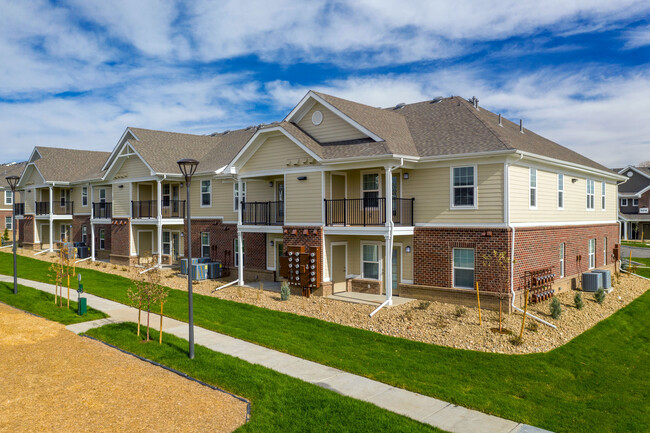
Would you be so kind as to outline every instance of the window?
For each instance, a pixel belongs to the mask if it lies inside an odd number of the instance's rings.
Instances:
[[[593,210],[594,208],[594,197],[595,191],[594,180],[588,179],[587,178],[586,187],[587,188],[586,193],[587,209],[589,210]]]
[[[607,237],[605,237],[603,241],[603,265],[607,265]]]
[[[168,184],[163,184],[162,187],[162,206],[165,207],[169,207],[170,205],[171,196],[170,191],[170,185]]]
[[[634,207],[638,207],[638,198],[634,198],[632,201],[632,206]]]
[[[13,203],[13,191],[9,190],[5,190],[5,199],[4,204],[7,205],[12,205]]]
[[[12,225],[13,221],[11,216],[6,216],[5,219],[5,226],[7,230],[13,230],[13,229]]]
[[[88,189],[85,185],[82,189],[81,196],[82,194],[82,206],[88,206]]]
[[[171,253],[171,236],[170,232],[166,231],[165,230],[162,234],[163,250],[163,255],[170,255]]]
[[[82,225],[81,230],[81,242],[85,244],[87,241],[87,227],[86,225]]]
[[[454,167],[452,170],[452,186],[453,190],[452,195],[452,208],[472,208],[476,207],[476,192],[475,171],[475,167]]]
[[[453,248],[453,287],[473,289],[474,287],[474,249],[460,248]]]
[[[529,168],[529,206],[532,210],[537,208],[537,173],[535,168]]]
[[[588,243],[589,249],[589,269],[591,269],[595,268],[595,258],[596,240],[594,239],[589,239],[589,245]]]
[[[235,267],[239,267],[239,246],[238,239],[234,239],[234,265]],[[243,249],[242,254],[243,257],[245,253],[245,242],[242,242]]]
[[[362,278],[370,279],[374,279],[378,280],[380,273],[379,250],[379,245],[375,244],[362,244],[362,260],[363,264],[362,273]]]
[[[560,246],[559,266],[560,278],[564,277],[565,275],[565,243],[561,243]]]
[[[102,203],[106,202],[106,190],[104,189],[99,189],[99,193],[100,203]]]
[[[201,257],[206,258],[210,258],[210,246],[209,233],[205,232],[201,232]]]
[[[105,231],[104,229],[100,229],[99,232],[99,248],[100,250],[104,250],[105,246]]]
[[[606,210],[606,184],[603,180],[603,182],[601,182],[601,208],[603,211]]]
[[[234,211],[238,211],[239,207],[239,203],[246,200],[246,183],[242,181],[242,191],[241,198],[240,200],[239,188],[239,184],[237,183],[234,184]]]
[[[622,199],[621,200],[621,207],[627,207],[628,205],[628,199],[624,198]]]
[[[557,205],[558,209],[563,209],[564,199],[563,201],[564,195],[564,179],[563,174],[558,174],[557,185],[558,190],[557,193]]]
[[[210,207],[211,205],[211,180],[201,180],[201,207]]]
[[[364,208],[374,208],[378,207],[379,189],[379,173],[370,173],[368,174],[363,174],[362,190],[362,194],[363,198]]]
[[[66,236],[66,227],[65,225],[61,225],[60,228],[60,240],[61,242],[65,242],[67,241]]]

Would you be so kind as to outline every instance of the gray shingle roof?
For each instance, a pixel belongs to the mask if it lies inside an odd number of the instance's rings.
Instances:
[[[633,171],[633,176],[624,183],[619,186],[619,193],[636,193],[644,189],[650,185],[650,178],[644,176],[637,173]],[[634,167],[638,170],[642,172],[648,176],[650,176],[650,170],[648,170],[644,167]],[[622,174],[625,175],[625,173]]]
[[[24,169],[26,165],[26,162],[17,162],[19,163],[0,164],[0,186],[5,186],[6,182],[5,178],[9,176],[21,176]]]
[[[47,182],[69,182],[85,180],[97,179],[102,176],[101,168],[109,156],[109,152],[92,151],[60,148],[45,147],[37,146],[36,148],[42,157],[34,163]]]

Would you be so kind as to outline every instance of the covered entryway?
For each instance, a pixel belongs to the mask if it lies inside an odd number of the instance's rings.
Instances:
[[[346,280],[347,274],[347,244],[343,243],[332,243],[332,261],[331,259],[332,266],[333,293],[344,292],[347,290],[347,284]]]
[[[146,230],[138,231],[138,255],[140,259],[147,258],[151,258],[153,254],[153,231]]]
[[[401,246],[397,246],[393,248],[392,255],[392,295],[399,295],[399,281],[401,281]]]

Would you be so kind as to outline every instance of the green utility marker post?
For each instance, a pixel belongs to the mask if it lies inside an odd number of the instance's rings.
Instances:
[[[83,285],[81,282],[81,273],[79,273],[78,276],[78,291],[77,289],[78,297],[78,315],[82,315],[86,313],[87,311],[87,298],[80,296],[83,292]]]

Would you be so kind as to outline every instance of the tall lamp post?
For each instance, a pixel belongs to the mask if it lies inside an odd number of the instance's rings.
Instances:
[[[197,160],[191,159],[180,159],[177,163],[181,172],[185,176],[185,181],[187,194],[186,207],[187,229],[187,239],[188,281],[188,296],[189,318],[189,358],[194,360],[194,340],[193,317],[193,305],[192,282],[192,249],[191,236],[190,185],[191,179],[196,170],[199,163]]]
[[[5,177],[11,189],[12,193],[12,223],[13,245],[13,260],[14,282],[14,294],[17,294],[17,261],[16,256],[17,252],[16,245],[16,229],[15,206],[15,190],[20,177],[13,175],[11,176]]]

